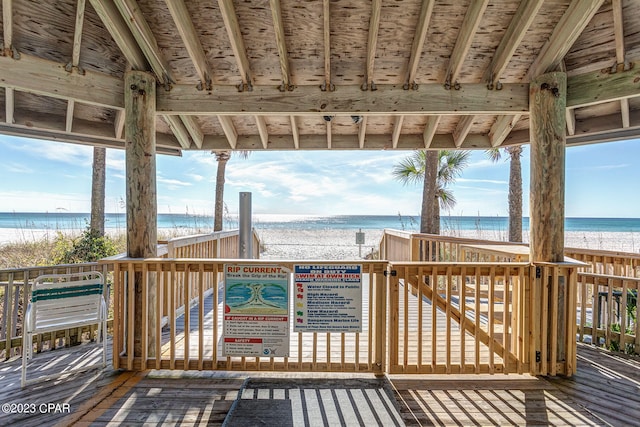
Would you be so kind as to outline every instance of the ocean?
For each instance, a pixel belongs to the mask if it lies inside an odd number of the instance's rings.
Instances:
[[[291,229],[312,230],[335,229],[393,229],[415,231],[419,229],[420,216],[388,215],[339,215],[329,216],[262,214],[254,214],[252,219],[255,229]],[[43,213],[34,213],[0,212],[0,229],[13,229],[28,230],[32,229],[59,230],[84,229],[88,225],[90,217],[88,213],[49,212]],[[565,218],[565,231],[604,232],[640,232],[640,218]],[[458,230],[503,231],[508,230],[508,217],[464,216],[442,216],[441,221],[442,230],[454,231]],[[203,232],[213,229],[213,218],[209,216],[185,214],[158,214],[158,228],[169,229],[185,229]],[[105,228],[126,231],[126,218],[124,213],[111,213],[106,215]],[[224,229],[233,229],[238,227],[237,215],[225,218]],[[523,230],[529,230],[529,218],[523,218]]]

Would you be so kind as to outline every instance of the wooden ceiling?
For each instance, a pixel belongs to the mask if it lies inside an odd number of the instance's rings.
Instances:
[[[454,149],[482,149],[528,143],[529,79],[551,70],[567,71],[567,144],[582,144],[640,137],[640,0],[455,0],[251,0],[2,0],[0,75],[0,133],[44,139],[124,148],[124,74],[128,69],[153,71],[157,79],[157,151],[177,155],[183,150]]]

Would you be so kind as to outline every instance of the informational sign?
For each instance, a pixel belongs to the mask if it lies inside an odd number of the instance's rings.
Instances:
[[[294,332],[362,332],[362,265],[296,265],[294,273]]]
[[[289,284],[290,270],[276,265],[224,265],[225,280],[223,334],[223,356],[273,357],[287,357],[289,352],[290,335],[289,308]]]

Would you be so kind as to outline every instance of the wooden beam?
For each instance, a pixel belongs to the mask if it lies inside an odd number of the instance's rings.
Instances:
[[[447,90],[440,84],[420,85],[420,90],[404,91],[401,85],[378,85],[376,91],[362,91],[359,86],[342,86],[333,91],[323,92],[312,86],[299,86],[295,91],[282,93],[271,87],[254,86],[252,91],[238,92],[236,88],[228,86],[215,88],[211,91],[198,91],[187,85],[174,85],[171,91],[158,91],[158,111],[164,114],[229,115],[245,114],[256,115],[309,115],[314,116],[344,114],[420,114],[483,114],[487,115],[515,113],[528,114],[528,86],[524,84],[504,84],[501,91],[490,90],[483,84],[466,84],[458,90]]]
[[[531,113],[530,117],[531,153],[531,188],[530,219],[531,223],[530,242],[530,261],[535,262],[564,262],[564,206],[566,125],[565,119],[566,101],[566,74],[561,72],[553,72],[538,77],[531,82]]]
[[[545,0],[523,0],[520,3],[505,33],[501,39],[500,43],[484,76],[484,80],[489,83],[493,84],[497,83],[512,57],[537,15],[540,8]]]
[[[621,103],[622,128],[626,128],[630,127],[630,115],[629,100],[625,98],[620,101]]]
[[[417,71],[428,29],[435,1],[433,0],[422,0],[421,9],[417,26],[414,35],[409,61],[406,82],[408,86],[415,82],[415,78]]]
[[[452,86],[456,83],[464,61],[473,41],[474,36],[480,24],[484,12],[490,0],[476,0],[471,2],[468,8],[451,55],[446,75],[446,81]]]
[[[324,57],[324,65],[325,79],[324,86],[327,90],[331,91],[331,63],[330,56],[331,52],[330,45],[330,0],[323,0],[323,35]]]
[[[254,116],[255,118],[258,131],[260,138],[261,141],[264,149],[268,149],[268,144],[269,136],[265,118],[262,116],[256,115],[258,116]]]
[[[394,149],[398,147],[398,144],[402,129],[404,118],[405,117],[401,115],[396,117],[394,127],[392,134],[392,146]]]
[[[473,124],[475,117],[468,115],[470,116],[465,116],[461,118],[457,125],[455,131],[454,129],[453,136],[454,142],[457,148],[461,147],[463,142],[469,133]]]
[[[491,128],[489,133],[489,137],[491,141],[491,146],[494,148],[500,146],[510,133],[514,126],[519,121],[522,116],[520,115],[510,115],[508,116],[499,116],[494,123]]]
[[[38,114],[24,110],[19,110],[15,122],[11,124],[0,123],[0,134],[29,137],[39,139],[88,145],[97,145],[112,148],[122,149],[126,146],[123,138],[115,136],[113,126],[108,123],[96,122],[75,118],[71,132],[66,131],[65,116],[46,114]],[[180,155],[180,145],[173,135],[158,133],[156,137],[157,152],[163,154]]]
[[[71,100],[69,100],[68,102],[67,100],[67,105],[65,125],[65,130],[70,133],[72,131],[75,101]]]
[[[89,0],[107,30],[111,35],[126,59],[134,70],[146,70],[148,65],[144,55],[137,43],[127,24],[112,0]]]
[[[13,55],[12,50],[13,22],[13,9],[12,0],[2,0],[3,22],[3,52],[1,56],[6,56],[8,57]]]
[[[575,133],[575,110],[567,107],[566,112],[567,136],[568,135],[574,135]]]
[[[180,35],[198,75],[200,79],[200,87],[206,89],[211,89],[211,72],[207,62],[205,53],[196,30],[190,16],[187,8],[183,0],[165,0],[165,3],[172,17],[176,28]]]
[[[327,139],[325,134],[306,134],[302,135],[295,133],[291,135],[270,135],[268,150],[327,150]],[[442,149],[453,150],[457,148],[467,150],[485,150],[491,148],[487,135],[472,134],[468,135],[461,147],[456,147],[451,134],[435,134],[429,149]],[[363,149],[370,150],[393,150],[392,134],[367,134]],[[358,135],[333,134],[331,140],[331,148],[337,150],[360,150],[360,141]],[[396,149],[403,150],[425,149],[423,135],[419,134],[403,134],[399,141]],[[235,150],[259,151],[264,150],[260,137],[256,135],[239,135]],[[228,140],[223,136],[205,135],[202,150],[211,150],[218,151],[229,150]]]
[[[179,116],[182,122],[193,142],[197,148],[201,148],[204,135],[201,129],[194,116]]]
[[[371,14],[369,26],[367,50],[367,58],[366,81],[367,86],[371,86],[373,82],[374,66],[380,18],[382,0],[372,0],[371,5]]]
[[[244,43],[235,11],[232,0],[218,0],[218,3],[226,29],[241,77],[243,84],[248,85],[252,85],[252,80],[249,63]]]
[[[437,127],[441,119],[441,115],[433,115],[428,118],[422,137],[423,141],[422,141],[425,149],[429,149],[433,143],[436,133]]]
[[[327,149],[331,150],[332,148],[332,132],[331,121],[326,121],[326,145]]]
[[[117,139],[121,139],[124,131],[125,114],[124,110],[118,110],[115,112],[114,125],[114,132],[115,136]]]
[[[71,66],[77,69],[79,63],[80,57],[81,43],[83,31],[84,15],[86,0],[78,0],[76,6],[76,15],[73,44]]]
[[[233,149],[235,149],[237,145],[238,135],[234,125],[230,116],[223,116],[219,115],[218,119],[228,142],[228,145]]]
[[[568,77],[567,107],[576,108],[628,98],[636,97],[640,95],[640,67],[635,67],[626,71],[622,70],[615,72],[608,68],[600,71],[592,72]]]
[[[149,62],[160,83],[164,84],[173,83],[172,74],[160,50],[155,37],[136,1],[137,0],[113,0],[113,1],[127,24],[137,43],[146,58]]]
[[[362,120],[359,126],[358,134],[359,148],[363,149],[365,144],[366,130],[367,123],[368,119],[367,116],[363,116]]]
[[[118,109],[124,108],[123,91],[123,83],[122,79],[95,72],[86,71],[84,75],[66,72],[64,64],[39,58],[21,53],[19,61],[9,57],[0,56],[0,86],[35,94],[49,96],[62,99],[71,100],[97,106]]]
[[[605,0],[593,0],[589,1],[579,0],[573,0],[559,21],[554,30],[529,69],[525,80],[531,80],[537,76],[553,70],[557,67],[591,20],[602,4]]]
[[[14,95],[14,89],[10,88],[5,88],[5,122],[9,124],[14,123],[14,110],[15,106]]]
[[[187,149],[191,147],[191,142],[189,138],[189,134],[187,130],[181,120],[179,116],[165,115],[163,118],[178,140],[182,148]]]
[[[612,0],[612,7],[614,27],[614,33],[616,48],[616,54],[617,64],[622,64],[623,70],[626,64],[626,58],[624,30],[624,23],[622,7],[622,0]],[[620,100],[622,121],[623,123],[623,128],[627,128],[630,126],[629,111],[629,102],[626,98]]]
[[[280,0],[270,0],[270,4],[276,40],[276,44],[278,49],[279,60],[282,74],[283,90],[291,90],[293,85],[291,79],[286,43]]]
[[[295,149],[299,149],[300,147],[300,138],[299,131],[296,118],[293,114],[290,117],[292,136],[293,141],[293,145]]]

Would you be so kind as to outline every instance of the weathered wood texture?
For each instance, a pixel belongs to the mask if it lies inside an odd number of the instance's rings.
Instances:
[[[565,175],[564,165],[566,138],[566,73],[555,72],[536,77],[530,84],[531,159],[530,224],[530,259],[534,262],[564,262],[564,209]]]

